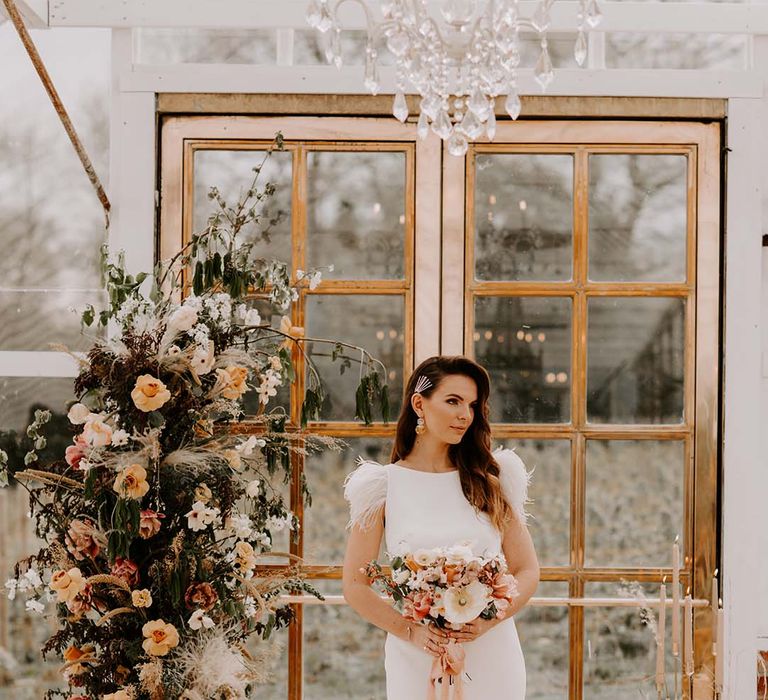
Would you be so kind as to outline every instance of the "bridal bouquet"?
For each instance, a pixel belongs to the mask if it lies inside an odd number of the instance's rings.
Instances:
[[[468,545],[462,543],[446,548],[422,549],[394,558],[391,563],[391,573],[386,573],[378,562],[373,561],[361,570],[383,592],[393,600],[395,606],[405,618],[422,624],[433,623],[439,628],[459,630],[465,624],[480,618],[488,619],[503,618],[513,599],[519,595],[515,577],[508,572],[505,558],[502,554],[487,558],[475,556]],[[460,644],[451,639],[441,650],[441,656],[435,659],[430,677],[430,692],[434,694],[435,682],[443,683],[443,697],[447,697],[448,685],[456,685],[455,698],[461,698],[461,674],[463,670],[464,652]]]

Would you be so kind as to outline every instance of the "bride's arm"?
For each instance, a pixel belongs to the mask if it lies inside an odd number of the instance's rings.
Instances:
[[[357,525],[352,527],[347,543],[343,571],[343,594],[346,601],[359,615],[372,624],[404,640],[413,642],[422,646],[427,645],[429,652],[435,654],[437,642],[445,641],[445,633],[408,621],[373,589],[367,576],[359,570],[377,557],[384,531],[383,507],[372,528],[363,530]]]
[[[524,607],[536,591],[540,578],[540,568],[534,545],[527,526],[517,518],[513,518],[507,525],[503,534],[502,547],[506,559],[508,563],[509,572],[515,576],[519,595],[515,597],[506,612],[505,617],[512,616]]]

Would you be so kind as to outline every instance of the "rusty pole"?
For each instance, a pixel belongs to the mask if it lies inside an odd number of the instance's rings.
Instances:
[[[82,143],[66,110],[37,49],[33,42],[15,3],[15,0],[2,0],[10,19],[14,25],[21,40],[33,64],[75,150],[96,192],[104,210],[107,229],[109,226],[109,216],[111,205],[92,163]]]

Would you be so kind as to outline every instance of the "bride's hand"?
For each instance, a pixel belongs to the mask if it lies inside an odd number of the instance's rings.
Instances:
[[[450,638],[460,643],[473,641],[484,634],[495,626],[499,620],[489,620],[482,618],[478,618],[472,622],[464,624],[461,630],[450,630]]]
[[[436,657],[440,655],[440,648],[447,643],[449,638],[446,631],[440,629],[432,624],[426,625],[413,623],[411,626],[412,630],[410,641],[420,649]]]

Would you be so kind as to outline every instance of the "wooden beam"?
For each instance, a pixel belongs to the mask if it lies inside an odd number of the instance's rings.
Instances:
[[[361,94],[363,71],[362,66],[345,66],[339,70],[332,66],[269,66],[194,64],[182,64],[162,67],[136,65],[133,70],[120,75],[120,89],[126,92],[186,93],[252,93]],[[691,98],[762,97],[763,81],[761,74],[750,71],[639,70],[557,70],[555,79],[547,91],[547,95],[641,96]],[[518,83],[522,95],[542,95],[541,90],[534,78],[531,69],[521,70]],[[393,94],[395,85],[393,69],[388,66],[381,69],[382,94]]]
[[[48,28],[49,14],[48,0],[16,0],[16,5],[27,26],[31,28]],[[0,23],[9,19],[7,10],[0,4]]]
[[[50,0],[50,26],[117,27],[276,28],[308,29],[305,18],[307,0],[196,0],[121,0]],[[604,0],[601,4],[604,16],[601,31],[708,33],[721,34],[768,34],[768,4],[756,5],[740,3],[687,2],[638,2],[631,0]],[[559,0],[553,6],[552,31],[572,31],[576,24],[577,1]],[[365,27],[363,11],[353,3],[342,5],[344,26],[351,29]],[[523,16],[532,16],[536,3],[530,0],[520,2]],[[430,0],[430,6],[439,7],[440,1]]]

